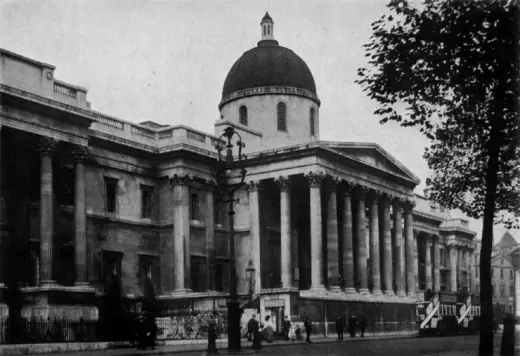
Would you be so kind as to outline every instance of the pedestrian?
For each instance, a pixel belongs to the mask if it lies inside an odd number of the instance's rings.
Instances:
[[[254,330],[259,328],[258,321],[256,320],[256,316],[254,313],[248,322],[247,328],[248,334],[248,341],[252,341],[252,339],[254,336]]]
[[[273,342],[274,326],[270,318],[272,317],[269,315],[265,317],[264,325],[260,331],[262,332],[262,336],[264,337],[267,342],[271,343]]]
[[[359,324],[361,336],[362,338],[364,337],[364,333],[366,326],[366,321],[364,315],[361,315],[360,319],[359,320]]]
[[[306,338],[306,342],[308,343],[312,343],[310,339],[310,337],[312,330],[312,321],[310,317],[308,315],[305,320],[304,325],[307,337]]]
[[[253,325],[252,323],[253,340],[252,349],[259,350],[263,349],[262,348],[261,343],[261,339],[262,337],[260,331],[259,322],[255,319]]]
[[[356,332],[357,320],[355,316],[353,315],[349,318],[348,323],[348,332],[350,333],[350,337],[352,338],[355,337]]]
[[[344,322],[342,318],[339,316],[338,316],[335,323],[336,330],[338,338],[338,341],[342,341],[343,339]]]
[[[494,317],[493,322],[493,328],[494,334],[496,334],[498,330],[498,325],[496,317]]]
[[[283,331],[286,342],[287,341],[289,340],[289,333],[291,329],[291,323],[288,316],[285,316],[285,319],[283,323]]]
[[[217,353],[218,352],[216,347],[217,329],[217,324],[215,320],[214,315],[213,314],[210,318],[208,328],[208,345],[207,352],[211,354],[213,353]]]

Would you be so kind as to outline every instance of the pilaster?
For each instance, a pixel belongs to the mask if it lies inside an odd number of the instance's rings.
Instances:
[[[450,258],[450,291],[452,292],[456,292],[457,290],[457,265],[456,267],[457,259],[457,252],[454,245],[450,244],[448,247]]]
[[[215,291],[215,241],[214,237],[215,233],[214,199],[214,185],[210,183],[206,192],[206,196],[205,203],[206,207],[205,222],[205,239],[206,261],[206,286],[208,291]]]
[[[191,260],[190,245],[190,227],[189,204],[189,185],[191,177],[184,175],[179,175],[175,174],[171,179],[171,184],[173,188],[173,213],[174,217],[173,238],[174,241],[173,246],[174,254],[173,258],[174,262],[174,284],[175,286],[174,293],[184,293],[190,291],[190,264]]]
[[[260,220],[259,193],[258,195],[260,181],[249,181],[246,186],[247,186],[249,197],[249,206],[250,228],[250,233],[252,242],[251,251],[251,258],[255,267],[254,285],[254,289],[253,293],[259,293],[261,290],[261,283],[260,240]]]
[[[437,236],[433,236],[433,291],[435,292],[439,292],[440,290],[440,248],[439,243],[440,245],[439,237]]]
[[[431,259],[432,249],[432,239],[429,235],[425,240],[425,275],[426,289],[432,290],[432,263]]]

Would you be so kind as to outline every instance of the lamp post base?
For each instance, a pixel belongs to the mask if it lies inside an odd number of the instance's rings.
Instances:
[[[240,328],[241,314],[240,305],[237,300],[231,300],[227,303],[228,313],[228,349],[231,351],[239,351],[241,348],[241,335]]]

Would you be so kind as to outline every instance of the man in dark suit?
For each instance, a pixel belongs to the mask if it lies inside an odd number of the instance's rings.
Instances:
[[[338,316],[335,323],[336,330],[338,337],[338,341],[342,341],[343,339],[344,323],[343,319],[339,316]]]

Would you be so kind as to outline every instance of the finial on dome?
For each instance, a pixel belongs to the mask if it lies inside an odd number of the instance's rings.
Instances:
[[[274,40],[274,36],[273,32],[274,28],[274,23],[267,11],[261,21],[261,41],[268,40]]]

